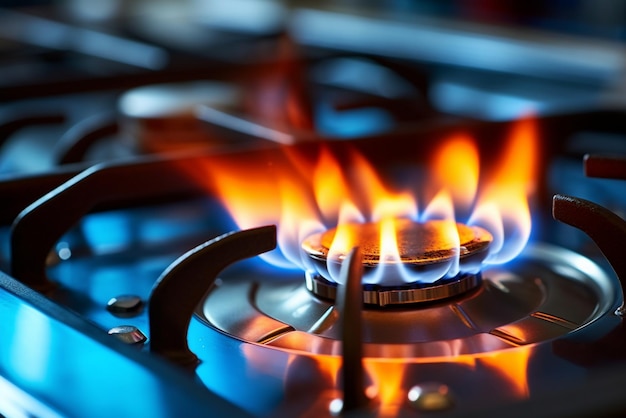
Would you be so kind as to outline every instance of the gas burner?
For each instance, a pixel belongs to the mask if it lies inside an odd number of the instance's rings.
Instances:
[[[364,278],[364,303],[382,306],[434,301],[460,295],[475,288],[481,283],[481,277],[478,271],[480,265],[487,255],[488,248],[493,239],[490,233],[482,228],[456,223],[456,227],[451,221],[433,220],[423,223],[419,223],[406,219],[397,219],[392,222],[398,253],[386,255],[381,249],[382,223],[346,224],[341,226],[341,234],[351,237],[355,244],[361,248],[363,254]],[[332,250],[332,244],[338,233],[338,227],[330,230],[310,236],[301,245],[304,250],[315,263],[316,272],[306,272],[306,283],[308,290],[317,296],[331,300],[335,300],[337,284],[330,273],[328,264],[340,265],[347,255],[342,252]],[[448,278],[446,272],[458,256],[460,273]],[[373,274],[382,277],[376,283],[368,283],[367,276]]]
[[[373,305],[381,307],[437,301],[457,296],[470,291],[480,285],[482,279],[481,274],[462,273],[448,279],[442,278],[431,284],[414,284],[402,286],[363,285],[363,302],[367,305]],[[307,271],[305,275],[305,282],[307,289],[317,297],[334,301],[337,294],[337,284],[327,280],[318,274]]]
[[[421,358],[421,362],[430,357],[486,353],[550,340],[586,326],[609,311],[615,302],[616,284],[591,261],[573,252],[544,244],[526,248],[516,262],[505,267],[490,267],[481,271],[482,278],[474,290],[449,299],[429,303],[395,306],[386,310],[370,306],[362,311],[364,356],[374,358]],[[340,312],[336,305],[313,295],[300,280],[250,280],[245,277],[231,277],[216,284],[195,312],[206,324],[240,340],[275,348],[318,354],[334,355],[341,353]]]
[[[32,288],[46,290],[51,300],[62,301],[108,330],[133,331],[124,324],[143,329],[149,343],[136,342],[132,352],[150,359],[152,353],[194,370],[208,389],[260,416],[278,415],[295,416],[311,413],[327,416],[330,402],[343,397],[346,416],[351,394],[371,388],[381,391],[374,407],[379,416],[411,416],[425,409],[417,393],[436,393],[439,387],[448,388],[458,413],[465,413],[478,398],[507,402],[550,389],[574,374],[623,361],[621,316],[612,314],[622,301],[619,283],[586,258],[574,252],[545,245],[531,245],[513,261],[497,267],[490,265],[478,274],[459,269],[479,282],[463,277],[470,288],[455,295],[428,302],[385,306],[359,304],[364,289],[357,275],[339,276],[332,285],[337,292],[336,299],[319,297],[306,288],[302,270],[295,272],[251,261],[224,271],[226,264],[276,247],[276,230],[268,227],[226,234],[187,253],[164,271],[148,298],[128,284],[115,282],[98,263],[104,255],[80,257],[79,252],[51,267],[44,260],[57,243],[73,225],[90,210],[135,206],[186,198],[181,219],[189,220],[190,209],[198,209],[198,216],[204,221],[209,205],[216,236],[224,226],[221,209],[209,199],[195,200],[207,194],[207,184],[193,181],[179,167],[200,167],[229,158],[260,160],[276,150],[271,149],[262,154],[257,150],[214,156],[185,156],[97,166],[54,190],[22,212],[12,227],[11,260],[13,274]],[[608,248],[618,277],[624,277],[618,243],[623,235],[623,221],[601,216],[596,207],[585,205],[585,211],[573,210],[577,199],[555,198],[554,217],[591,228],[602,225],[601,248]],[[108,286],[100,290],[101,311],[111,296],[139,295],[147,308],[123,322],[109,311],[96,317],[98,306],[69,298],[68,293],[82,291],[85,282],[99,290],[104,280]],[[402,243],[402,236],[422,227],[407,222],[396,237],[401,246],[397,257],[404,262],[415,259]],[[366,261],[356,263],[364,270],[377,268],[367,255],[382,253],[375,239],[363,246]],[[151,256],[149,270],[135,266],[126,270],[151,285],[154,281]],[[475,255],[478,265],[488,249],[470,246],[463,237],[459,243]],[[528,371],[524,381],[516,381],[508,372]],[[332,230],[319,235],[320,244],[331,237]],[[417,273],[438,263],[413,266]],[[119,260],[118,254],[107,254],[103,261]],[[380,142],[373,142],[370,154],[377,154]],[[26,196],[23,187],[8,196]],[[157,207],[137,213],[143,219]],[[317,143],[297,144],[310,151]],[[352,410],[367,411],[360,401]],[[355,299],[359,312],[347,308]],[[168,238],[166,247],[179,255]],[[422,240],[423,253],[433,254]],[[456,226],[464,237],[466,226]],[[393,284],[383,291],[394,294]],[[168,221],[177,213],[166,211]],[[3,207],[6,219],[12,210]],[[47,225],[46,234],[41,234],[41,225]],[[448,264],[444,253],[439,264]],[[376,226],[355,227],[367,231]],[[364,379],[345,379],[358,374]],[[56,175],[48,181],[61,181]],[[81,248],[70,242],[72,250]]]
[[[578,164],[583,152],[609,154],[585,159],[586,175],[626,179],[626,160],[616,161],[616,154],[624,152],[623,45],[580,37],[573,40],[491,22],[494,26],[443,20],[404,15],[401,22],[389,16],[409,10],[323,10],[295,4],[284,10],[234,7],[162,8],[135,3],[98,22],[69,21],[67,11],[30,1],[32,16],[0,6],[0,86],[0,202],[0,416],[80,416],[87,415],[172,416],[353,416],[404,417],[420,415],[518,416],[623,416],[626,406],[621,383],[626,372],[626,271],[623,185],[585,180]],[[282,23],[268,31],[243,33],[245,24],[219,28],[205,16],[267,21],[267,12]],[[547,20],[551,13],[530,17],[501,6],[507,22]],[[347,229],[352,239],[342,248],[333,243]],[[392,223],[394,245],[378,236]],[[424,40],[426,48],[412,48],[403,39]],[[539,113],[511,122],[530,106]],[[565,223],[585,231],[598,246],[583,237]]]

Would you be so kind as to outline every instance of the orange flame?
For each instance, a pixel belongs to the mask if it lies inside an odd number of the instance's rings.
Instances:
[[[528,198],[534,191],[534,180],[538,150],[536,142],[537,135],[534,123],[531,119],[522,119],[515,126],[503,158],[495,173],[494,177],[486,186],[480,197],[473,215],[473,223],[483,226],[491,232],[494,237],[493,249],[487,262],[497,264],[509,261],[519,254],[528,240],[531,230],[531,219]],[[506,239],[508,235],[512,239]]]
[[[398,416],[400,411],[404,407],[410,387],[419,381],[420,365],[428,364],[455,365],[475,371],[478,363],[484,365],[501,377],[505,383],[498,395],[521,399],[526,398],[530,395],[527,378],[527,366],[534,347],[533,345],[500,350],[489,353],[454,355],[438,357],[398,358],[363,358],[363,366],[370,385],[364,389],[367,396],[374,401],[377,406],[378,416]],[[277,375],[282,372],[286,384],[294,383],[288,379],[290,368],[300,366],[295,360],[303,356],[315,362],[315,373],[306,377],[318,385],[323,383],[333,396],[340,397],[342,388],[339,380],[342,364],[341,356],[332,355],[317,355],[304,353],[299,355],[291,354],[287,357],[279,356],[268,363],[267,353],[252,345],[244,344],[242,348],[246,357],[250,362],[250,366],[269,375]]]
[[[480,361],[485,364],[496,370],[512,384],[516,396],[520,398],[526,398],[529,394],[527,375],[527,371],[529,358],[532,351],[532,347],[519,347],[517,348],[499,351],[492,354],[481,357]]]
[[[341,368],[341,357],[337,356],[316,356],[315,358],[317,362],[318,369],[325,378],[332,383],[333,388],[337,388],[338,382],[339,372]]]
[[[314,191],[317,202],[324,202],[320,205],[320,209],[325,219],[338,219],[341,204],[345,202],[346,197],[349,196],[349,190],[342,171],[338,163],[327,148],[322,148],[318,162],[313,174]]]
[[[364,366],[368,374],[373,379],[373,386],[368,391],[368,395],[375,398],[380,403],[381,411],[384,415],[393,416],[397,415],[397,412],[404,401],[403,382],[406,370],[406,366],[403,362],[390,360],[391,361],[365,361]]]
[[[407,192],[401,193],[394,193],[388,190],[369,162],[361,155],[355,152],[352,156],[353,164],[352,162],[353,171],[358,180],[354,183],[355,192],[365,200],[364,204],[369,212],[371,220],[376,221],[391,217],[396,218],[416,218],[417,208],[414,196]]]
[[[463,135],[458,135],[451,138],[441,147],[437,153],[434,161],[435,173],[435,181],[438,187],[448,190],[457,205],[462,205],[468,208],[472,204],[476,194],[479,178],[479,156],[477,150],[470,137]]]
[[[306,153],[295,147],[286,147],[282,154],[276,152],[269,157],[243,163],[225,162],[217,158],[207,167],[218,194],[241,229],[267,224],[278,224],[279,250],[262,257],[281,267],[309,268],[310,262],[299,245],[310,234],[337,227],[334,241],[329,249],[329,255],[347,253],[358,241],[343,224],[372,222],[379,223],[385,235],[380,237],[382,252],[381,265],[396,258],[398,253],[395,242],[395,220],[405,218],[423,222],[433,219],[450,221],[446,239],[460,246],[456,221],[483,227],[494,237],[487,263],[503,263],[512,259],[523,249],[530,235],[531,221],[528,199],[533,192],[533,178],[536,167],[537,148],[534,121],[529,117],[516,123],[496,168],[482,171],[476,147],[467,135],[454,135],[444,142],[434,156],[428,187],[439,188],[419,212],[415,190],[394,191],[392,182],[385,182],[366,159],[354,150],[340,156],[333,155],[329,146],[319,146],[315,151],[316,164],[311,164],[310,147]],[[458,273],[458,258],[441,274],[451,276]],[[406,271],[414,276],[403,277],[404,282],[433,281]],[[365,282],[384,280],[383,274],[363,278]],[[458,220],[458,213],[470,214],[467,220]],[[418,177],[413,184],[418,187],[423,180]]]
[[[503,392],[517,399],[527,398],[529,394],[527,375],[528,362],[533,350],[533,346],[525,346],[488,353],[431,358],[409,359],[400,358],[378,359],[364,358],[364,368],[372,383],[366,390],[368,396],[375,399],[383,416],[395,416],[405,401],[410,382],[405,382],[405,378],[411,367],[417,364],[436,363],[447,363],[456,364],[474,370],[477,363],[484,364],[503,378],[507,382],[509,387]],[[329,369],[329,374],[336,376],[341,366],[340,363],[324,361],[319,364],[333,364]]]

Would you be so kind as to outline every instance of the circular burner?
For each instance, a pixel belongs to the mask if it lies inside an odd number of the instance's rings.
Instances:
[[[428,358],[482,353],[538,343],[560,337],[586,326],[615,309],[618,284],[591,261],[570,251],[546,245],[535,245],[527,248],[515,262],[503,267],[490,267],[482,270],[482,281],[476,290],[441,302],[395,307],[391,309],[367,309],[362,312],[365,357],[382,358]],[[340,314],[331,302],[315,297],[305,287],[299,274],[287,277],[275,277],[271,274],[250,281],[250,274],[243,272],[236,275],[226,275],[198,308],[197,315],[204,322],[228,335],[247,342],[277,349],[331,355],[341,353]]]
[[[397,250],[396,256],[381,256],[381,223],[347,224],[341,226],[341,233],[350,237],[351,242],[350,246],[360,246],[363,255],[364,275],[364,302],[381,306],[434,301],[458,295],[475,288],[480,284],[480,277],[477,273],[481,263],[488,254],[487,250],[492,240],[491,234],[480,227],[471,227],[460,223],[454,224],[449,221],[435,220],[419,223],[406,219],[393,220]],[[306,281],[308,290],[320,297],[334,300],[337,285],[329,270],[329,264],[338,266],[346,256],[342,251],[330,251],[339,228],[335,228],[330,230],[310,236],[303,242],[302,247],[314,262],[315,272],[308,272]],[[459,257],[459,273],[452,278],[447,275],[450,266],[455,257]],[[378,272],[376,279],[369,279],[374,272]],[[456,227],[457,235],[451,234],[451,229]]]
[[[452,278],[442,279],[426,285],[414,284],[403,286],[389,286],[363,285],[363,301],[366,306],[372,305],[381,307],[438,301],[463,294],[478,287],[482,280],[480,272],[476,274],[468,273],[461,273]],[[315,295],[321,298],[334,301],[337,293],[337,284],[329,281],[317,274],[310,272],[306,272],[305,279],[306,288]]]
[[[458,239],[449,235],[451,221],[434,220],[423,223],[419,223],[406,219],[399,219],[394,221],[399,258],[403,264],[418,266],[424,266],[446,262],[456,256],[458,246],[460,242],[460,257],[465,258],[474,254],[484,253],[492,240],[491,234],[480,227],[471,227],[460,223],[456,224]],[[353,237],[354,246],[360,246],[363,256],[363,262],[365,266],[375,266],[381,263],[380,250],[381,223],[366,223],[362,224],[346,224],[341,226],[343,232]],[[324,232],[310,236],[303,242],[302,247],[312,259],[334,262],[340,262],[347,255],[341,252],[334,253],[329,260],[329,252],[338,229],[334,228]],[[388,258],[381,261],[385,264],[399,262]]]

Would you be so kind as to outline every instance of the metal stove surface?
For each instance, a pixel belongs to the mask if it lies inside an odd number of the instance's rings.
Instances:
[[[89,72],[99,66],[92,63],[74,86],[71,75],[44,86],[22,85],[6,89],[9,98],[23,98],[1,106],[9,123],[2,124],[0,242],[0,312],[2,335],[0,342],[0,413],[6,416],[222,416],[329,415],[331,402],[343,396],[338,376],[341,348],[336,313],[328,302],[318,301],[304,289],[304,272],[276,269],[255,258],[237,262],[216,274],[217,284],[210,288],[210,274],[199,271],[202,290],[189,300],[172,291],[152,300],[154,284],[183,253],[237,227],[210,190],[193,184],[176,166],[199,164],[214,157],[205,149],[192,156],[136,157],[149,150],[122,138],[119,112],[120,95],[126,88],[152,82],[206,78],[246,80],[249,61],[231,58],[248,55],[250,35],[232,38],[233,54],[189,56],[164,47],[182,65],[160,71],[133,68],[131,77],[100,77]],[[596,201],[618,212],[626,207],[621,184],[585,178],[580,170],[583,152],[624,152],[623,109],[545,116],[539,119],[545,151],[532,242],[523,257],[503,270],[484,272],[484,285],[473,293],[416,311],[364,311],[372,324],[364,347],[368,377],[401,368],[404,374],[389,383],[402,388],[394,402],[374,402],[354,415],[433,415],[414,390],[448,390],[436,415],[573,416],[623,413],[624,333],[621,318],[613,313],[622,301],[620,282],[596,247],[578,230],[549,220],[553,193],[566,193]],[[325,11],[302,10],[294,14],[292,33],[300,46],[356,51],[368,57],[329,59],[325,54],[311,77],[327,89],[316,98],[317,127],[336,150],[355,145],[381,167],[397,174],[415,169],[414,156],[460,126],[478,137],[486,154],[508,127],[507,122],[480,122],[474,119],[505,119],[531,102],[547,113],[597,105],[599,93],[620,71],[619,59],[595,66],[581,61],[569,67],[558,53],[556,73],[542,74],[547,62],[516,68],[479,68],[466,62],[444,62],[438,54],[423,56],[405,48],[400,57],[369,49],[355,39],[330,47],[317,22],[342,16]],[[199,110],[200,119],[226,137],[219,158],[261,159],[273,154],[276,138],[311,140],[301,125],[284,131],[270,128],[260,113],[246,116],[215,106]],[[419,74],[415,90],[382,106],[385,111],[359,114],[364,101],[358,87],[342,78],[322,80],[338,68],[374,71],[384,79],[387,64],[397,72],[387,80],[406,82],[406,61],[428,61],[428,70]],[[160,341],[182,333],[167,321],[180,313],[188,314],[183,344],[200,362],[176,366],[177,356],[155,355]],[[516,360],[530,346],[526,392],[490,366],[488,354],[495,350],[512,369]],[[395,26],[357,14],[347,20],[354,26],[378,30]],[[44,206],[10,226],[20,211],[59,185],[40,202]],[[397,312],[408,318],[392,333],[379,323]],[[493,294],[505,295],[513,288],[521,288],[522,298],[483,304]],[[336,97],[336,89],[350,96],[343,113],[328,106]],[[492,309],[509,315],[494,322],[479,320]],[[406,333],[406,322],[421,322],[429,331]],[[110,330],[141,342],[129,346],[106,332]],[[449,329],[433,328],[431,317],[453,321]],[[459,90],[485,105],[478,107],[457,99]],[[104,137],[105,147],[86,157],[85,150]],[[420,103],[419,118],[407,117],[405,108]],[[486,79],[502,81],[502,92],[486,85]],[[70,91],[79,93],[42,99],[33,97]],[[429,84],[429,100],[417,99],[425,84]],[[453,25],[447,41],[462,41]],[[390,141],[409,146],[401,151],[384,145]],[[369,89],[364,103],[381,103]],[[150,312],[157,304],[163,308],[157,321]],[[115,63],[116,71],[128,72],[128,63]],[[142,119],[139,127],[159,131]],[[129,326],[145,334],[125,334]],[[238,300],[249,307],[239,309],[231,303]],[[264,45],[268,33],[253,39]],[[297,147],[313,149],[318,145],[303,143]],[[216,310],[215,299],[229,310]],[[398,24],[396,30],[418,30]],[[94,161],[110,161],[88,169]],[[541,39],[529,39],[531,47]]]
[[[34,288],[48,289],[46,295],[55,303],[45,302],[85,334],[89,345],[107,342],[104,331],[122,325],[132,325],[148,335],[148,343],[137,349],[120,348],[112,339],[101,349],[110,350],[122,360],[128,355],[162,364],[147,353],[152,349],[151,325],[148,316],[151,302],[123,313],[107,310],[106,301],[124,295],[135,295],[147,302],[156,278],[185,251],[213,237],[236,228],[224,210],[210,195],[171,203],[86,214],[91,208],[108,201],[106,190],[115,189],[113,201],[134,190],[131,186],[120,189],[115,182],[98,183],[98,178],[124,175],[126,167],[132,166],[137,187],[167,177],[171,183],[157,181],[154,195],[181,192],[177,166],[169,160],[156,158],[138,162],[106,164],[96,167],[51,194],[61,198],[61,203],[38,205],[53,211],[32,211],[46,224],[55,219],[50,238],[28,243],[18,253],[13,247],[13,272],[44,269],[47,277],[26,281]],[[586,382],[588,373],[618,360],[605,347],[584,349],[580,355],[578,347],[591,347],[613,334],[621,319],[611,313],[620,305],[619,284],[591,261],[577,254],[540,246],[529,248],[526,258],[541,260],[536,268],[522,262],[503,272],[484,272],[496,293],[515,286],[516,279],[506,277],[513,272],[533,281],[523,293],[531,294],[519,311],[513,309],[508,323],[478,325],[478,332],[487,332],[493,340],[465,345],[461,342],[469,328],[462,324],[445,332],[463,329],[463,335],[393,336],[411,341],[385,340],[388,336],[368,336],[378,344],[365,344],[365,354],[374,365],[377,357],[400,359],[407,370],[402,385],[409,388],[424,382],[445,382],[453,394],[456,406],[447,412],[474,411],[489,394],[505,393],[489,407],[517,400],[510,385],[498,375],[446,360],[455,351],[452,358],[494,349],[515,353],[521,347],[533,346],[528,382],[530,394],[550,392],[557,385],[568,386],[567,382]],[[191,374],[213,393],[252,415],[304,414],[308,411],[326,412],[332,400],[341,395],[318,366],[319,358],[337,359],[339,349],[330,323],[330,334],[301,339],[289,337],[284,324],[297,330],[311,329],[323,316],[294,318],[297,310],[287,309],[277,329],[262,327],[241,328],[235,315],[212,311],[212,297],[229,307],[241,298],[262,310],[279,309],[273,299],[285,297],[281,292],[264,301],[255,297],[276,286],[295,289],[294,297],[302,294],[303,272],[281,271],[255,259],[238,263],[219,274],[223,284],[211,293],[199,316],[192,316],[187,335],[188,348],[201,360]],[[583,287],[570,293],[571,302],[551,301],[545,290],[561,280],[576,282]],[[42,331],[38,354],[42,362],[56,360],[54,348],[47,348],[51,331]],[[166,314],[190,308],[178,294],[164,296]],[[221,154],[219,158],[257,158],[277,152],[270,149]],[[357,143],[374,154],[380,139],[374,137]],[[522,340],[506,325],[523,323],[528,340]],[[387,414],[413,414],[415,410],[408,401]],[[38,303],[43,298],[16,284],[17,291]],[[18,384],[30,393],[35,382],[26,374]],[[43,381],[57,381],[53,367],[44,369]],[[109,184],[86,197],[82,192],[93,184]],[[12,331],[11,345],[21,346],[19,327]],[[263,322],[254,311],[251,318],[235,308],[244,321]],[[187,164],[200,163],[204,157],[193,157],[178,157]],[[112,386],[118,371],[107,368],[105,374]],[[62,202],[73,202],[82,195],[86,206],[66,205]],[[470,318],[490,309],[483,306],[470,311]],[[60,411],[73,411],[71,406],[53,404]],[[77,313],[78,317],[56,307],[57,303]],[[481,385],[471,384],[477,373],[481,373]],[[187,195],[199,193],[187,182]],[[281,320],[280,313],[273,312],[275,326]],[[488,294],[491,286],[484,286],[478,295]],[[492,123],[478,129],[498,130]],[[83,220],[75,227],[75,216],[84,216]],[[181,379],[190,379],[179,372],[170,371]],[[456,307],[472,301],[456,300]],[[236,330],[222,322],[234,321]],[[407,343],[409,354],[397,343]],[[16,270],[16,259],[21,259],[22,267]],[[209,274],[201,270],[194,273],[204,277]],[[169,400],[180,407],[175,395]],[[155,392],[137,386],[137,391]],[[205,410],[195,409],[193,413],[204,414]],[[319,146],[304,143],[302,148]],[[5,234],[5,250],[10,245]],[[28,335],[38,335],[30,327]],[[566,295],[573,290],[566,284]],[[444,304],[444,311],[455,313]],[[100,335],[91,342],[92,333]],[[78,378],[70,371],[70,379]],[[61,320],[58,327],[67,327]]]

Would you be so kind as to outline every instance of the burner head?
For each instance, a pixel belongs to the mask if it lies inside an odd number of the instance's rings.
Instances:
[[[481,270],[481,283],[474,290],[438,303],[399,305],[389,309],[362,309],[364,357],[405,359],[406,363],[428,361],[440,364],[442,356],[455,360],[459,355],[488,353],[541,343],[553,341],[604,317],[619,306],[620,284],[590,260],[570,251],[545,244],[531,244],[522,252],[516,262],[498,266],[488,265]],[[232,275],[217,284],[197,308],[197,316],[208,325],[249,344],[244,347],[252,350],[259,344],[259,359],[266,359],[268,347],[286,351],[290,354],[305,353],[335,356],[342,352],[342,336],[341,313],[333,302],[314,296],[304,284],[299,274],[285,272],[289,277],[276,277],[273,273],[260,277],[252,272],[248,274]]]
[[[355,246],[359,246],[363,254],[364,273],[364,303],[380,305],[432,301],[455,296],[477,287],[480,283],[479,267],[481,262],[485,259],[492,237],[490,233],[479,227],[456,224],[457,237],[450,234],[450,221],[436,220],[420,223],[405,219],[394,220],[397,255],[393,257],[385,256],[381,257],[381,223],[350,224],[342,225],[342,233],[347,233],[351,238]],[[341,252],[330,252],[331,246],[337,232],[337,228],[309,236],[301,246],[314,262],[315,272],[307,272],[307,288],[318,296],[329,299],[334,299],[336,284],[330,273],[334,266],[339,266],[346,255]],[[449,266],[459,257],[459,273],[452,277],[448,275]],[[376,280],[369,279],[376,272]]]
[[[406,219],[399,219],[395,221],[398,252],[402,263],[412,265],[425,265],[445,262],[450,260],[455,256],[457,249],[456,239],[450,238],[446,232],[450,225],[449,221],[434,220],[423,223],[419,223]],[[354,239],[355,245],[360,247],[362,252],[364,265],[373,266],[380,264],[380,238],[381,230],[380,223],[365,223],[363,224],[347,224],[343,226]],[[484,253],[492,240],[492,236],[485,230],[479,227],[472,227],[462,224],[456,223],[460,245],[460,254],[462,258],[475,253]],[[337,227],[311,236],[303,242],[303,247],[311,258],[327,260],[330,248],[337,232]],[[334,255],[330,262],[340,262],[346,254],[339,253]],[[383,260],[382,263],[393,263],[393,260]]]

